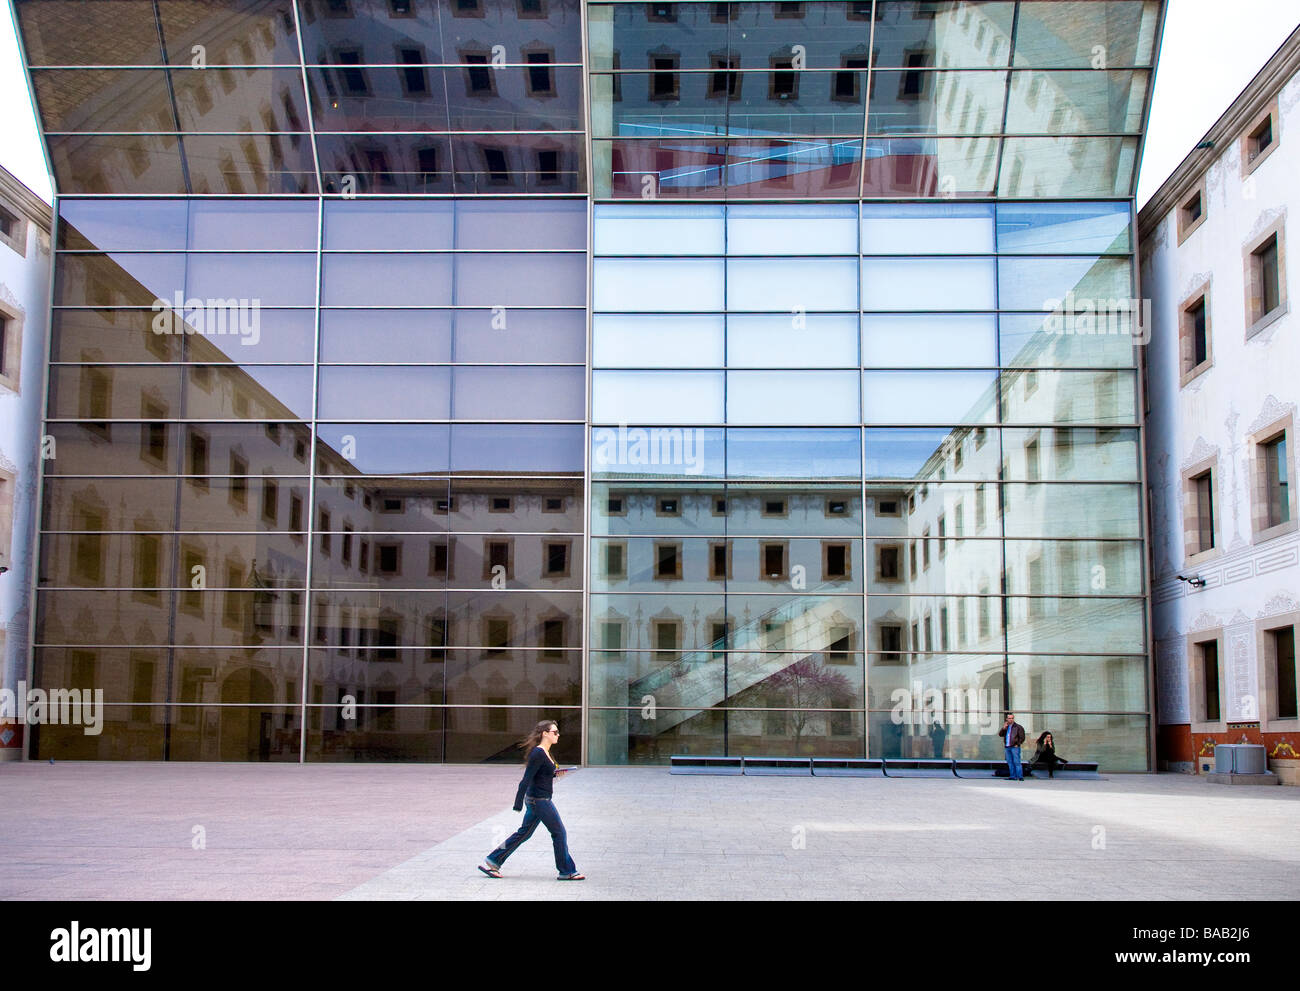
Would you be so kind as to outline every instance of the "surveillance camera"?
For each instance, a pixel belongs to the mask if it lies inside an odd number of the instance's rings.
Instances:
[[[1197,575],[1185,575],[1180,573],[1176,576],[1179,581],[1187,582],[1193,588],[1200,588],[1205,587],[1206,583],[1205,579]]]

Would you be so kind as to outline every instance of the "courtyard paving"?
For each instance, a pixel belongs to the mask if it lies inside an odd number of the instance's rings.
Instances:
[[[508,861],[499,881],[475,870],[483,855],[517,827],[520,817],[510,809],[520,769],[510,766],[0,763],[0,803],[7,823],[0,833],[0,899],[521,899],[607,900],[732,899],[1300,899],[1300,788],[1224,788],[1184,775],[1116,775],[1090,781],[675,776],[656,768],[585,768],[556,782],[556,803],[567,825],[572,853],[587,882],[556,883],[549,838],[543,828]]]

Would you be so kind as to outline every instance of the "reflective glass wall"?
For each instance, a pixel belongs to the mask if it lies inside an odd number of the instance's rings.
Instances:
[[[512,743],[545,714],[580,723],[587,206],[583,200],[84,200],[61,198],[47,430],[54,446],[47,461],[34,671],[39,688],[103,687],[108,710],[104,734],[84,737],[79,727],[40,727],[37,756],[228,760],[513,760]]]
[[[675,752],[975,757],[1001,754],[995,728],[1009,704],[1029,731],[1053,730],[1063,751],[1094,753],[1107,767],[1144,769],[1148,728],[1138,421],[1130,206],[1127,202],[980,204],[609,204],[596,207],[593,249],[590,741],[593,762],[656,762]],[[963,714],[939,735],[922,716],[936,696]]]
[[[21,40],[57,184],[58,229],[33,675],[41,688],[103,687],[110,710],[102,737],[51,725],[34,734],[36,756],[228,760],[493,760],[543,715],[563,720],[565,760],[657,763],[673,753],[982,755],[998,749],[986,721],[1011,704],[1027,727],[1113,769],[1148,767],[1149,718],[1131,204],[1163,9],[1159,0],[879,0],[627,3],[569,0],[14,0]],[[946,691],[966,715],[942,734],[898,706],[924,705]]]

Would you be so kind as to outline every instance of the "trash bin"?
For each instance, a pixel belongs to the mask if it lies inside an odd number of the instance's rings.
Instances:
[[[1267,774],[1266,751],[1263,745],[1240,744],[1234,746],[1233,773],[1242,774]]]
[[[1214,773],[1221,774],[1229,774],[1235,772],[1235,753],[1238,745],[1224,744],[1217,744],[1214,750]]]

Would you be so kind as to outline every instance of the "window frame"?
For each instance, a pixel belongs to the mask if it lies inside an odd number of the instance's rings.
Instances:
[[[1248,177],[1258,169],[1261,164],[1271,156],[1280,143],[1280,115],[1278,111],[1278,103],[1275,98],[1272,103],[1257,114],[1243,130],[1239,142],[1242,178]],[[1269,145],[1258,151],[1253,150],[1257,135],[1267,123],[1271,130],[1271,139]]]
[[[1225,638],[1222,626],[1189,634],[1187,638],[1187,661],[1189,672],[1189,688],[1191,733],[1212,733],[1223,732],[1226,728],[1228,710],[1224,674],[1224,650]],[[1207,719],[1207,701],[1202,657],[1199,649],[1201,645],[1212,642],[1216,644],[1219,712],[1218,720]]]
[[[1222,555],[1222,542],[1219,538],[1218,527],[1220,512],[1218,451],[1182,471],[1183,497],[1183,525],[1184,563],[1190,567]],[[1196,482],[1208,473],[1210,478],[1211,512],[1210,524],[1213,546],[1204,549],[1200,544],[1200,521]]]
[[[1253,544],[1261,543],[1296,531],[1298,527],[1297,515],[1300,511],[1295,482],[1296,471],[1294,413],[1288,413],[1285,417],[1275,420],[1250,436],[1251,458],[1251,523]],[[1285,439],[1288,488],[1289,519],[1275,524],[1268,522],[1269,494],[1267,484],[1267,465],[1264,455],[1266,446],[1280,439]]]
[[[1205,177],[1203,174],[1195,186],[1183,199],[1177,208],[1177,244],[1182,245],[1205,221],[1208,214],[1208,196]],[[1199,197],[1201,209],[1200,215],[1192,220],[1188,218],[1188,207]]]
[[[1202,283],[1180,303],[1178,321],[1180,389],[1214,366],[1212,325],[1211,278]],[[1201,363],[1195,363],[1195,345],[1192,312],[1199,304],[1203,304],[1204,310],[1206,358]]]
[[[1297,717],[1282,718],[1276,715],[1279,710],[1276,657],[1273,647],[1273,634],[1290,627],[1294,640],[1300,637],[1300,609],[1256,620],[1257,683],[1263,697],[1259,699],[1258,714],[1261,732],[1300,732],[1300,699],[1297,706]]]
[[[1253,238],[1243,247],[1245,326],[1245,340],[1249,341],[1289,312],[1289,302],[1286,281],[1285,222],[1286,218],[1284,214],[1271,225]],[[1276,237],[1278,293],[1278,305],[1268,312],[1263,312],[1263,283],[1261,253],[1272,239]]]

